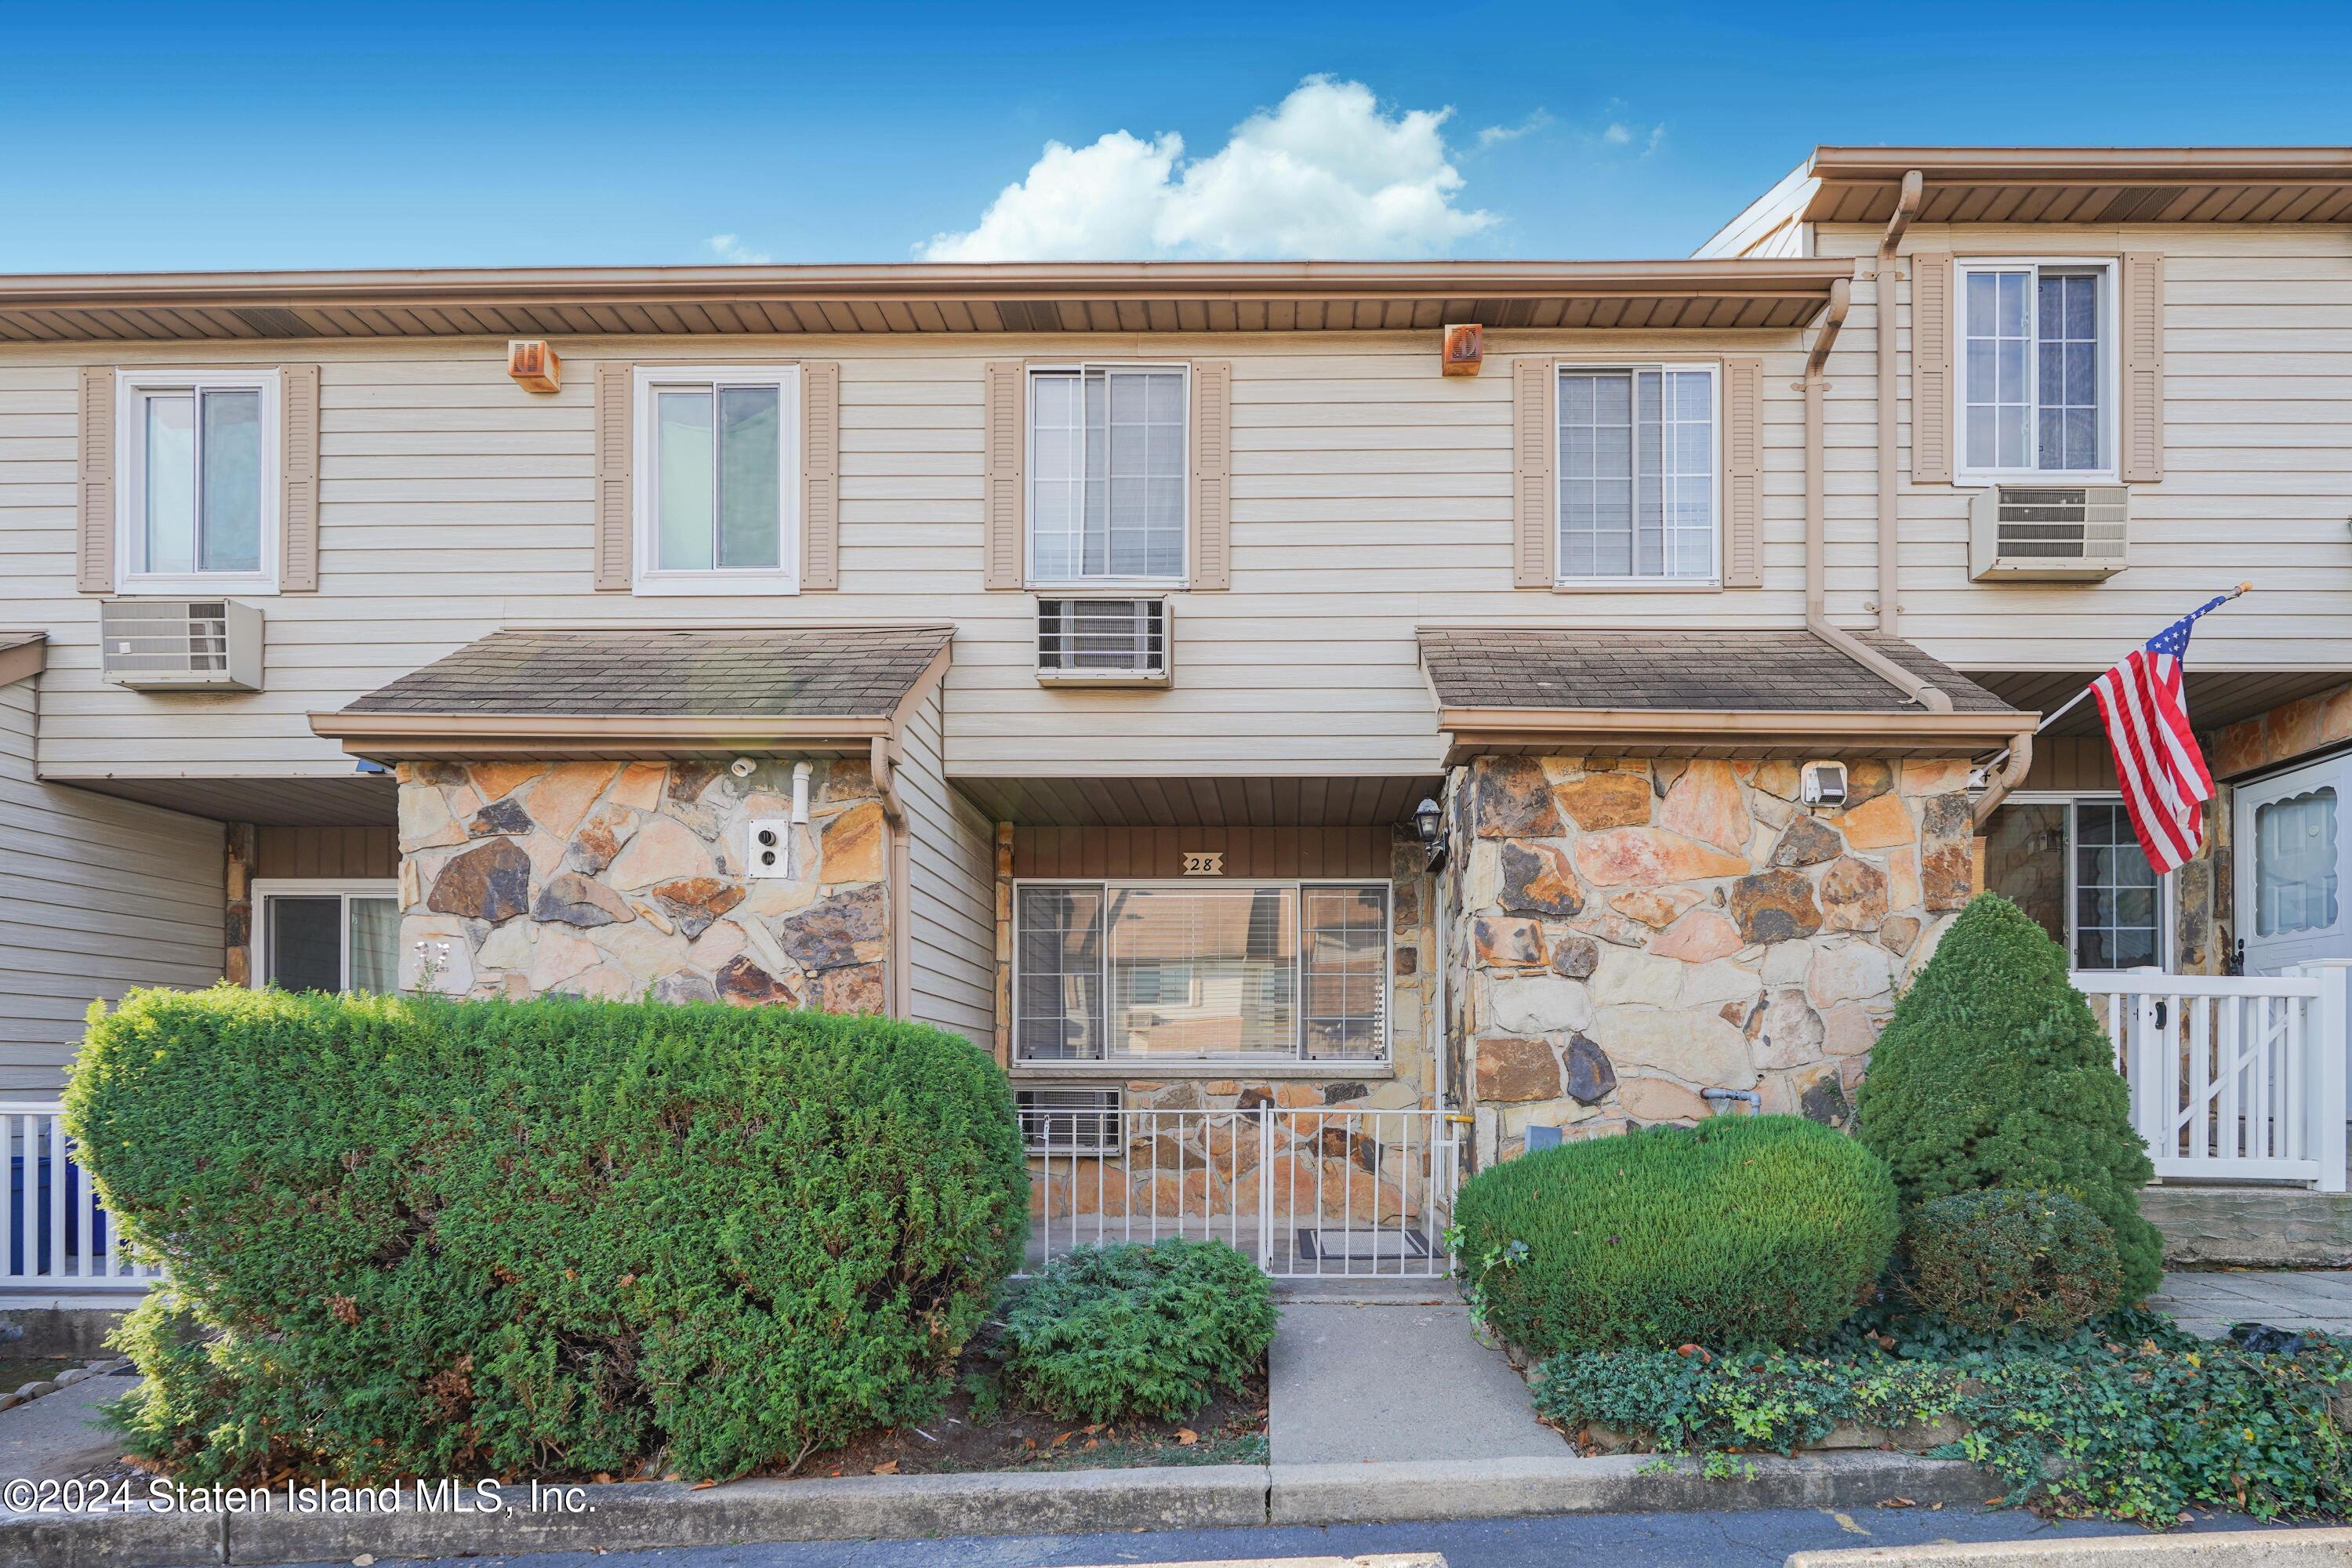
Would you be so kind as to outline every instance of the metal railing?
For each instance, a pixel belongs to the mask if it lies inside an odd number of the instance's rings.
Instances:
[[[2147,1145],[2158,1178],[2291,1181],[2327,1193],[2346,1192],[2347,1103],[2347,969],[2337,963],[2293,968],[2277,976],[2192,976],[2147,972],[2077,972],[2070,980],[2085,994],[2114,1047],[2116,1063],[2129,1085],[2132,1122]]]
[[[1233,1109],[1106,1109],[1076,1124],[1065,1114],[1024,1112],[1024,1135],[1029,1148],[1032,1268],[1076,1247],[1177,1237],[1223,1240],[1252,1256],[1266,1273],[1278,1277],[1444,1277],[1453,1268],[1445,1240],[1457,1173],[1457,1144],[1444,1111],[1278,1106]]]
[[[143,1293],[160,1278],[160,1270],[134,1262],[121,1250],[117,1226],[100,1205],[93,1184],[78,1163],[61,1121],[61,1107],[54,1101],[0,1101],[0,1145],[7,1152],[9,1183],[5,1215],[0,1215],[0,1298],[14,1300],[90,1292]]]

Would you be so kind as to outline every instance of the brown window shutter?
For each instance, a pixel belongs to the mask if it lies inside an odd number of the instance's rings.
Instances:
[[[1557,376],[1551,360],[1521,354],[1513,361],[1515,464],[1514,584],[1519,587],[1550,588],[1556,581],[1553,566],[1557,521],[1553,479],[1553,455],[1556,443],[1552,415],[1552,384]]]
[[[1953,259],[1948,253],[1918,254],[1911,257],[1912,403],[1913,481],[1918,485],[1952,483],[1950,319]]]
[[[632,584],[634,546],[632,525],[632,442],[633,365],[606,362],[597,364],[595,378],[594,588],[599,591],[628,591]]]
[[[831,590],[838,588],[839,517],[839,419],[840,364],[832,361],[802,364],[803,434],[802,445],[803,562],[800,585],[803,590]]]
[[[111,366],[85,367],[81,372],[78,449],[77,588],[80,593],[110,594],[115,590],[114,551],[116,533],[115,476],[116,371]]]
[[[1744,356],[1725,361],[1723,397],[1724,419],[1723,581],[1726,587],[1755,587],[1762,585],[1762,405],[1763,361]]]
[[[1024,587],[1025,553],[1024,532],[1025,514],[1026,371],[1021,361],[992,361],[984,363],[984,492],[983,544],[984,588],[992,591],[1017,591]]]
[[[2127,252],[2123,258],[2120,304],[2122,377],[2120,409],[2120,476],[2126,483],[2153,483],[2162,480],[2164,461],[2163,351],[2164,279],[2161,254]]]
[[[281,367],[281,539],[279,588],[287,592],[316,591],[319,574],[320,365],[296,364]]]
[[[1231,363],[1195,361],[1192,365],[1191,447],[1194,492],[1193,522],[1195,540],[1191,586],[1199,590],[1224,590],[1230,588],[1230,512]]]

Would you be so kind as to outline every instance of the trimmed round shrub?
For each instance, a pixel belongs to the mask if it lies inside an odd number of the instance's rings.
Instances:
[[[1204,1407],[1218,1388],[1243,1388],[1272,1341],[1277,1316],[1269,1280],[1248,1258],[1223,1241],[1169,1240],[1077,1248],[1048,1264],[1016,1297],[1004,1315],[1003,1342],[1008,1384],[1018,1401],[1064,1420],[1106,1422],[1135,1416],[1181,1420]]]
[[[2112,1047],[2083,996],[2068,984],[2066,953],[2034,921],[2004,897],[1979,895],[1958,915],[1904,995],[1876,1043],[1857,1100],[1857,1136],[1888,1163],[1908,1206],[1956,1193],[2002,1187],[2067,1193],[2093,1210],[2113,1231],[2127,1303],[2157,1289],[2162,1273],[2160,1236],[2138,1212],[2137,1194],[2154,1174],[2145,1146],[2130,1124],[2127,1089],[2112,1064]]]
[[[1455,1208],[1457,1248],[1487,1323],[1508,1341],[1538,1355],[1625,1347],[1797,1345],[1828,1331],[1853,1311],[1889,1261],[1898,1232],[1896,1192],[1883,1163],[1861,1145],[1801,1117],[1718,1118],[1694,1128],[1660,1128],[1558,1146],[1480,1173],[1461,1188]]]
[[[1019,1258],[1026,1228],[1026,1167],[1004,1074],[968,1040],[922,1025],[781,1009],[542,999],[519,1003],[253,992],[222,985],[201,994],[134,991],[110,1016],[96,1008],[67,1100],[68,1128],[128,1237],[169,1268],[178,1302],[151,1300],[126,1333],[148,1381],[123,1413],[135,1451],[195,1481],[242,1481],[292,1470],[343,1483],[455,1474],[629,1473],[654,1463],[692,1477],[730,1477],[805,1456],[936,1409],[955,1358]]]
[[[1994,1189],[1933,1199],[1912,1211],[1903,1238],[1905,1290],[1919,1307],[1963,1329],[1991,1335],[2020,1328],[2060,1335],[2115,1310],[2122,1290],[2121,1268],[2111,1227],[2082,1204],[2064,1194]]]

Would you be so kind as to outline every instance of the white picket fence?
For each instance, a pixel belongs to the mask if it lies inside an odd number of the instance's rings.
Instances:
[[[1278,1277],[1443,1277],[1453,1268],[1444,1237],[1457,1178],[1458,1146],[1453,1120],[1441,1110],[1260,1107],[1237,1109],[1130,1109],[1023,1112],[1031,1171],[1030,1268],[1082,1246],[1177,1237],[1222,1239],[1251,1255],[1266,1273]]]
[[[2264,1180],[2304,1183],[2325,1194],[2347,1191],[2347,966],[2330,963],[2301,966],[2276,976],[2191,976],[2147,972],[2079,972],[2072,976],[2115,1045],[2116,1065],[2129,1085],[2132,1119],[2161,1179]]]
[[[54,1101],[0,1101],[0,1143],[7,1156],[8,1185],[5,1215],[0,1215],[0,1300],[20,1306],[111,1300],[145,1292],[158,1277],[158,1270],[132,1262],[121,1249],[118,1227],[101,1207],[92,1184],[75,1161],[61,1119],[61,1107]]]

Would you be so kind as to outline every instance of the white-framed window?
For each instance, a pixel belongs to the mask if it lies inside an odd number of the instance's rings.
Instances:
[[[797,593],[800,558],[800,374],[797,365],[692,367],[638,366],[634,374],[635,593],[647,595]]]
[[[2144,855],[2119,795],[2020,792],[2003,801],[1986,826],[1985,887],[2013,900],[2066,949],[2072,967],[2089,971],[2171,966],[2172,879],[2158,875]]]
[[[1711,583],[1719,580],[1721,490],[1717,437],[1720,404],[1719,368],[1712,363],[1562,366],[1557,371],[1557,578],[1564,585],[1651,582]]]
[[[252,889],[252,985],[292,990],[389,993],[398,989],[400,911],[396,881],[370,879],[257,879]]]
[[[2107,479],[2116,473],[2116,265],[2104,259],[1964,260],[1958,264],[1954,305],[1956,449],[1963,479],[2044,479],[2054,473]]]
[[[1015,1058],[1022,1062],[1386,1062],[1390,1053],[1391,886],[1384,881],[1024,881],[1016,884],[1013,977]]]
[[[266,594],[277,592],[280,495],[280,384],[275,369],[138,370],[117,373],[118,589],[123,593]]]
[[[1031,367],[1028,374],[1027,571],[1032,584],[1044,588],[1122,584],[1181,586],[1189,570],[1190,372],[1182,363],[1081,363]]]

